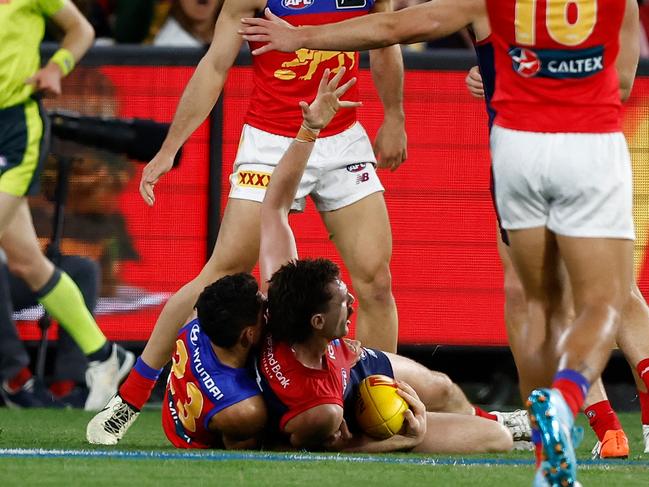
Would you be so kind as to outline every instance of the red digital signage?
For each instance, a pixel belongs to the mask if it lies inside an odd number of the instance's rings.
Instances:
[[[483,102],[468,95],[464,83],[465,72],[407,71],[405,90],[409,159],[397,172],[380,171],[393,231],[392,277],[400,324],[401,344],[442,344],[484,346],[507,345],[503,320],[502,273],[496,249],[496,224],[488,187],[489,173],[488,137]],[[209,156],[208,126],[204,123],[185,146],[184,161],[156,186],[156,207],[148,208],[139,197],[138,186],[143,165],[124,160],[115,162],[115,155],[83,153],[93,170],[81,164],[73,184],[64,250],[69,253],[84,253],[101,262],[105,280],[96,319],[111,340],[146,341],[164,302],[170,294],[197,275],[206,259]],[[193,70],[188,67],[108,67],[79,69],[66,86],[67,97],[58,102],[62,107],[82,112],[124,117],[141,117],[170,122],[180,95]],[[641,290],[649,291],[649,270],[645,264],[649,205],[649,79],[638,78],[633,96],[625,108],[625,130],[634,160],[637,238],[636,267]],[[223,96],[222,184],[221,199],[224,208],[229,190],[228,178],[237,148],[253,76],[251,67],[232,68]],[[312,203],[304,213],[291,217],[301,256],[324,256],[342,264]],[[358,116],[372,138],[381,124],[382,110],[368,70],[363,70],[359,82],[363,105]],[[82,238],[73,230],[97,213],[113,226],[102,238]],[[23,311],[22,335],[34,339],[39,335],[32,321],[38,310]],[[83,188],[84,181],[95,193],[74,192],[74,187]],[[38,232],[45,243],[47,229]]]

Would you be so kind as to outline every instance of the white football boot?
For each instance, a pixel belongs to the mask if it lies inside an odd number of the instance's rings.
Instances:
[[[644,424],[646,425],[643,425],[643,431],[644,449],[644,453],[649,453],[649,425]]]
[[[86,437],[88,442],[92,444],[107,445],[115,445],[124,435],[140,414],[141,413],[122,400],[119,394],[115,394],[104,408],[91,419],[87,426]]]
[[[490,414],[496,415],[498,422],[507,428],[511,432],[514,442],[531,442],[531,428],[527,410],[520,409],[510,412],[491,411]]]

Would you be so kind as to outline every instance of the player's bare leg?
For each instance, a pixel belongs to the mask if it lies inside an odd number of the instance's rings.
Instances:
[[[386,207],[382,192],[377,192],[341,209],[321,213],[324,222],[350,274],[355,295],[358,300],[358,315],[356,323],[356,337],[365,346],[391,352],[396,352],[398,336],[398,318],[396,306],[391,287],[390,261],[392,250],[392,236]]]
[[[40,289],[46,284],[54,271],[54,266],[43,254],[38,244],[38,240],[32,222],[27,199],[21,198],[15,210],[9,226],[5,230],[0,240],[0,244],[7,255],[8,265],[11,272],[25,281],[32,291]]]
[[[633,241],[618,239],[576,238],[557,236],[557,242],[569,274],[574,296],[576,318],[569,330],[563,335],[559,344],[559,370],[566,368],[577,371],[592,383],[598,378],[607,363],[614,345],[621,314],[628,298],[628,291],[633,281]]]
[[[449,412],[466,415],[474,415],[473,407],[459,387],[445,374],[431,370],[408,358],[390,353],[386,353],[390,361],[394,374],[395,379],[408,383],[416,392],[428,411],[437,412]]]
[[[9,226],[22,202],[26,199],[23,197],[19,197],[2,192],[0,192],[0,237],[2,236],[5,229]]]
[[[543,341],[544,335],[528,329],[525,292],[513,266],[509,252],[509,247],[503,243],[499,232],[498,249],[504,271],[505,321],[510,345],[519,376],[519,388],[524,402],[535,387],[550,387],[553,375],[556,371],[548,367],[542,360],[529,358],[527,352],[530,336]],[[628,440],[608,399],[600,377],[592,384],[584,404],[584,412],[598,438],[593,450],[593,455],[604,458],[626,458],[629,452]],[[574,320],[572,295],[564,265],[560,265],[557,274],[558,281],[557,288],[558,292],[563,292],[563,296],[550,319],[553,324],[551,336],[541,347],[549,349],[540,356],[544,357],[554,353],[559,334]]]
[[[199,295],[205,287],[219,278],[229,274],[251,271],[257,261],[259,252],[260,204],[254,201],[231,199],[226,206],[216,244],[211,257],[198,275],[173,295],[165,305],[142,354],[142,358],[150,367],[158,369],[164,367],[171,357],[177,335],[179,330],[191,314]]]
[[[424,440],[412,451],[420,453],[484,453],[508,451],[512,449],[513,443],[511,434],[507,429],[497,422],[488,420],[480,417],[455,414],[451,413],[429,413],[427,415],[427,430]]]

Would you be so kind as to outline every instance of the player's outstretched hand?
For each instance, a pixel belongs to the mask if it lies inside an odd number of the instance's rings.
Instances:
[[[352,78],[342,85],[338,86],[346,71],[344,66],[330,80],[331,70],[325,69],[314,101],[310,105],[303,101],[300,102],[300,107],[302,111],[305,127],[314,130],[320,130],[326,127],[340,108],[348,108],[361,106],[361,102],[345,101],[339,100],[356,82],[356,77]]]
[[[261,42],[266,44],[252,51],[252,55],[259,55],[269,51],[275,50],[285,52],[293,52],[302,47],[299,40],[297,28],[272,13],[269,8],[265,8],[265,19],[261,18],[245,18],[241,19],[243,26],[239,31],[244,40],[252,42]]]
[[[485,96],[484,87],[482,77],[478,66],[473,66],[469,71],[465,79],[466,86],[473,97],[477,98],[484,98]]]
[[[426,410],[425,406],[418,396],[414,389],[408,384],[402,381],[397,381],[397,392],[408,404],[410,408],[404,412],[404,417],[405,421],[403,429],[400,434],[413,439],[413,443],[412,447],[419,445],[423,440],[426,434],[427,426]]]
[[[139,190],[142,197],[149,206],[153,206],[155,202],[154,187],[158,180],[172,168],[174,157],[163,154],[159,152],[156,155],[145,167],[142,174]]]
[[[61,94],[61,80],[63,76],[60,68],[55,63],[49,63],[39,70],[32,76],[26,80],[26,84],[30,84],[34,86],[34,91],[40,93],[47,98],[53,98]]]

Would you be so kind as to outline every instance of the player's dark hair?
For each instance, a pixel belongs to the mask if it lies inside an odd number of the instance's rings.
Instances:
[[[258,284],[254,277],[246,272],[225,276],[206,287],[200,295],[195,306],[202,329],[214,344],[220,347],[229,348],[236,344],[244,328],[253,325],[257,322],[259,313],[263,303],[261,296],[258,292]]]
[[[310,320],[314,314],[325,312],[329,302],[333,297],[327,286],[339,278],[340,274],[338,266],[329,259],[308,259],[292,261],[286,264],[273,274],[269,282],[268,297],[268,330],[273,336],[275,340],[292,344],[304,342],[312,335],[313,331]]]

